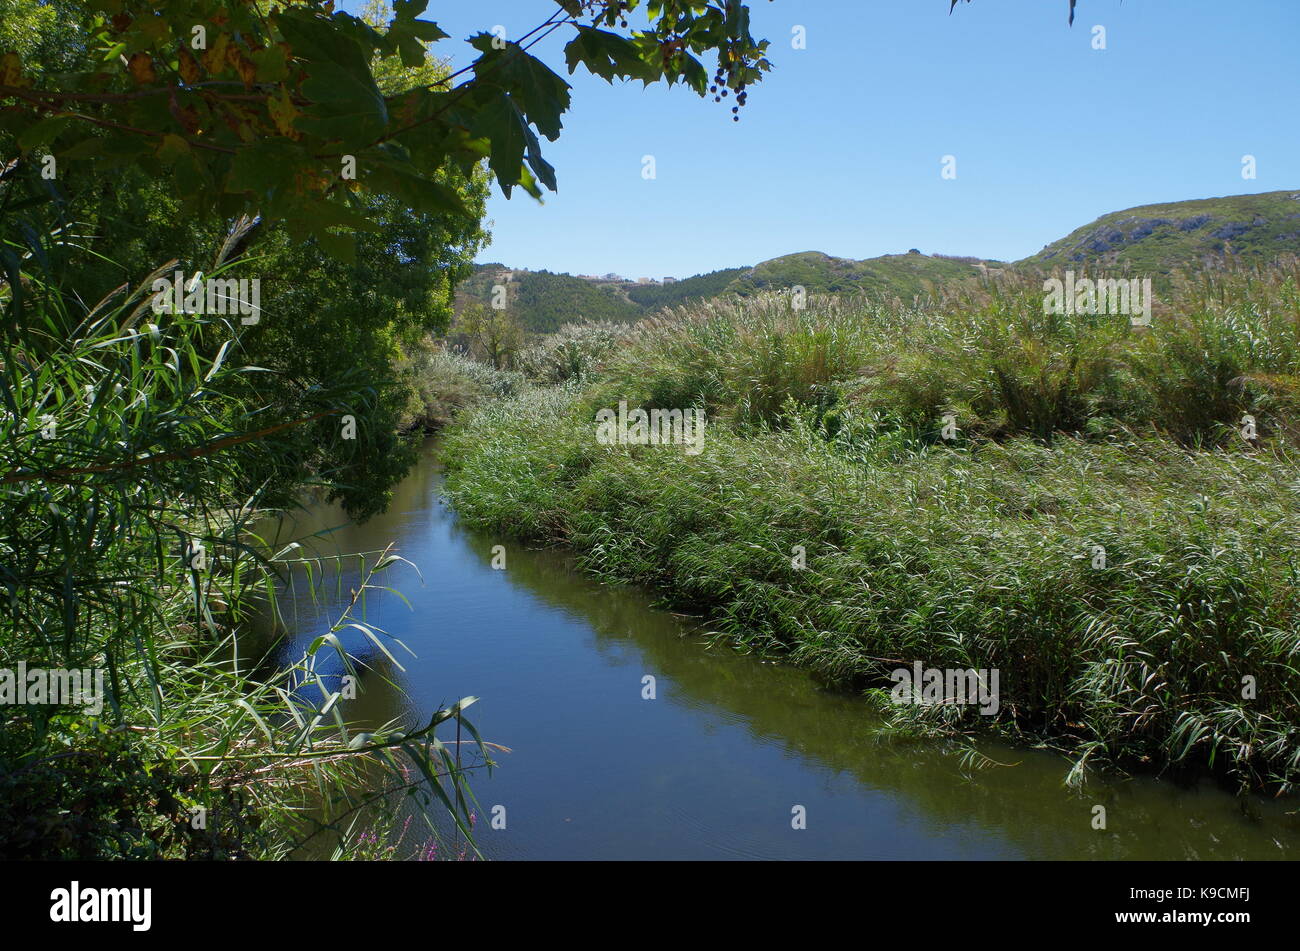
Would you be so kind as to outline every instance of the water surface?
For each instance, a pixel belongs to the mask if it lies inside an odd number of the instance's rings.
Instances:
[[[377,726],[399,715],[415,725],[439,707],[471,694],[482,699],[468,712],[484,738],[510,747],[491,776],[478,773],[473,786],[482,809],[505,805],[508,828],[497,832],[480,820],[477,837],[485,857],[499,859],[1214,859],[1295,857],[1297,841],[1296,802],[1236,798],[1209,782],[1189,786],[1155,778],[1095,779],[1080,793],[1061,785],[1069,763],[1050,753],[987,744],[983,752],[1004,766],[971,771],[941,742],[890,739],[862,700],[825,689],[804,671],[708,645],[690,620],[656,608],[648,593],[600,584],[575,571],[568,555],[466,530],[440,496],[441,479],[432,445],[421,466],[399,486],[389,512],[358,527],[333,507],[317,505],[282,528],[282,539],[311,537],[306,546],[321,554],[382,549],[391,542],[420,569],[392,569],[384,582],[400,589],[412,607],[387,594],[368,599],[365,618],[406,643],[417,656],[395,652],[403,673],[354,630],[340,639],[375,669],[362,677],[363,694],[344,706],[345,717]],[[355,559],[321,598],[299,591],[283,609],[294,633],[281,651],[297,653],[335,617],[357,579]],[[506,546],[506,570],[491,567],[494,545]],[[1095,805],[1106,807],[1106,830],[1093,829]],[[806,809],[806,829],[792,829],[792,809]],[[655,677],[656,699],[643,699],[643,677]]]

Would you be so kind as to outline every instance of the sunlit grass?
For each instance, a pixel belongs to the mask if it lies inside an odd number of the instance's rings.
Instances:
[[[1285,418],[1300,347],[1294,272],[1279,272],[1187,299],[1186,313],[1168,312],[1148,329],[1090,319],[1086,327],[1043,313],[1025,288],[996,290],[963,310],[955,301],[929,312],[827,303],[799,313],[780,300],[704,306],[657,323],[583,385],[537,391],[485,408],[453,432],[446,447],[452,499],[471,523],[576,547],[586,568],[610,579],[658,586],[675,603],[706,613],[713,629],[744,648],[781,654],[840,685],[875,689],[899,665],[1001,670],[999,728],[1072,749],[1080,760],[1215,767],[1252,786],[1300,779],[1300,638],[1295,551],[1300,531],[1300,474]],[[622,398],[647,407],[707,406],[711,422],[701,456],[659,446],[610,447],[596,444],[592,411]],[[950,729],[977,730],[992,725],[971,709],[942,712]],[[1259,439],[1248,443],[1233,425],[1241,412],[1259,413]],[[936,416],[952,410],[963,429],[957,440],[943,441]],[[793,566],[796,545],[806,550],[807,568]]]

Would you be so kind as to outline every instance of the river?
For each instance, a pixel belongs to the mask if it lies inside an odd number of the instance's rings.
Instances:
[[[388,594],[369,598],[365,618],[408,645],[417,657],[395,652],[406,672],[396,669],[357,632],[340,635],[346,646],[395,682],[367,674],[361,696],[343,706],[345,718],[376,726],[398,716],[424,723],[433,710],[469,694],[482,698],[468,713],[484,738],[508,746],[493,774],[476,773],[472,787],[486,818],[493,806],[505,806],[506,829],[476,824],[478,845],[488,859],[1282,859],[1297,854],[1296,803],[1232,795],[1210,780],[1190,785],[1152,777],[1093,777],[1081,792],[1063,787],[1068,761],[1050,752],[986,743],[980,749],[998,765],[972,770],[943,742],[890,737],[863,700],[822,687],[806,672],[709,644],[690,620],[657,608],[648,592],[600,584],[576,571],[565,551],[528,549],[509,538],[493,538],[467,530],[440,496],[442,478],[432,442],[420,466],[399,486],[389,512],[362,525],[351,524],[335,506],[313,506],[282,527],[281,539],[298,538],[318,554],[379,550],[390,544],[420,569],[393,568],[382,583],[399,588],[411,606]],[[300,589],[282,607],[293,633],[279,651],[297,653],[335,617],[357,579],[354,558],[337,588],[333,580],[313,599]],[[494,545],[505,546],[506,569],[492,568]],[[646,676],[654,677],[655,699],[644,699]],[[793,826],[800,806],[807,827]]]

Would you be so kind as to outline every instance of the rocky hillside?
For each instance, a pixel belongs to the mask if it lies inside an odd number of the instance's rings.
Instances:
[[[1061,270],[1086,264],[1135,276],[1163,277],[1178,269],[1196,269],[1230,254],[1247,263],[1269,262],[1284,254],[1300,254],[1300,191],[1283,191],[1142,206],[1108,214],[1045,247],[1042,251],[1016,264],[1021,267]]]

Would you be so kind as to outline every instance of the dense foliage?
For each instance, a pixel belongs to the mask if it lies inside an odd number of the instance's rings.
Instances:
[[[1294,539],[1300,530],[1295,421],[1300,365],[1300,272],[1283,268],[1209,276],[1188,284],[1151,327],[1132,327],[1127,317],[1045,316],[1038,285],[999,286],[918,308],[820,299],[798,312],[784,296],[704,304],[649,323],[582,380],[486,407],[455,428],[449,450],[452,498],[474,524],[576,546],[586,567],[611,579],[656,586],[684,610],[706,613],[711,628],[735,643],[807,664],[832,682],[866,690],[890,716],[925,727],[970,734],[994,726],[1072,751],[1077,781],[1090,761],[1215,768],[1251,787],[1300,781],[1300,619]],[[960,705],[894,706],[881,691],[891,669],[918,661],[934,668],[1001,670],[1001,707],[992,719]],[[596,441],[595,412],[622,400],[634,408],[704,407],[709,421],[703,452],[694,456],[675,446],[605,446]]]
[[[741,267],[719,270],[664,284],[639,285],[628,289],[628,298],[648,311],[653,311],[665,307],[681,305],[690,301],[718,296],[727,292],[733,282],[749,269]]]
[[[570,89],[525,48],[556,28],[574,31],[567,62],[609,78],[682,81],[703,95],[710,81],[699,55],[718,54],[716,79],[740,93],[768,67],[742,4],[650,2],[647,30],[628,30],[623,18],[637,2],[566,2],[531,34],[507,42],[479,33],[475,65],[453,76],[429,48],[446,34],[421,17],[423,1],[372,4],[362,17],[335,10],[332,1],[175,0],[163,8],[130,0],[0,0],[0,671],[84,669],[104,675],[103,706],[44,699],[0,707],[0,857],[285,857],[314,835],[334,836],[340,855],[387,854],[372,829],[404,795],[442,804],[442,827],[469,838],[467,771],[486,764],[487,749],[462,714],[472,697],[413,722],[358,733],[344,720],[345,681],[359,662],[344,641],[393,657],[386,636],[365,619],[366,595],[406,563],[391,552],[358,553],[367,568],[350,601],[298,658],[248,665],[236,646],[258,618],[274,627],[278,584],[299,575],[317,582],[325,566],[262,538],[263,520],[313,488],[362,517],[381,509],[414,456],[401,426],[458,405],[457,380],[471,379],[464,398],[509,391],[509,377],[468,373],[459,358],[429,353],[425,338],[449,328],[454,290],[485,236],[480,223],[489,181],[535,193],[557,185],[537,139],[557,137]],[[453,753],[437,733],[447,723],[469,736]],[[226,281],[261,288],[251,301]],[[174,288],[175,297],[155,297],[155,280]]]
[[[570,73],[581,66],[602,77],[683,83],[702,96],[725,85],[743,106],[748,88],[769,68],[765,46],[749,33],[749,9],[744,3],[651,0],[646,29],[627,29],[627,18],[641,0],[561,0],[554,14],[516,40],[483,31],[470,39],[478,58],[457,76],[426,77],[386,89],[372,66],[376,58],[398,58],[408,69],[424,66],[430,45],[449,38],[434,22],[421,18],[427,0],[398,1],[386,23],[375,24],[317,0],[264,4],[227,0],[171,0],[163,11],[138,0],[67,0],[56,7],[78,30],[83,52],[67,70],[32,69],[19,49],[0,50],[0,127],[17,135],[25,154],[50,153],[63,165],[92,160],[101,171],[133,166],[167,182],[189,214],[229,217],[254,208],[269,221],[281,221],[295,242],[310,237],[337,257],[352,258],[354,232],[379,232],[383,225],[365,195],[386,197],[423,214],[472,215],[445,176],[471,177],[484,160],[507,196],[516,184],[534,195],[557,186],[555,171],[541,155],[540,138],[558,138],[571,87],[527,49],[560,28],[574,33],[564,52]],[[712,76],[699,56],[716,55]]]

